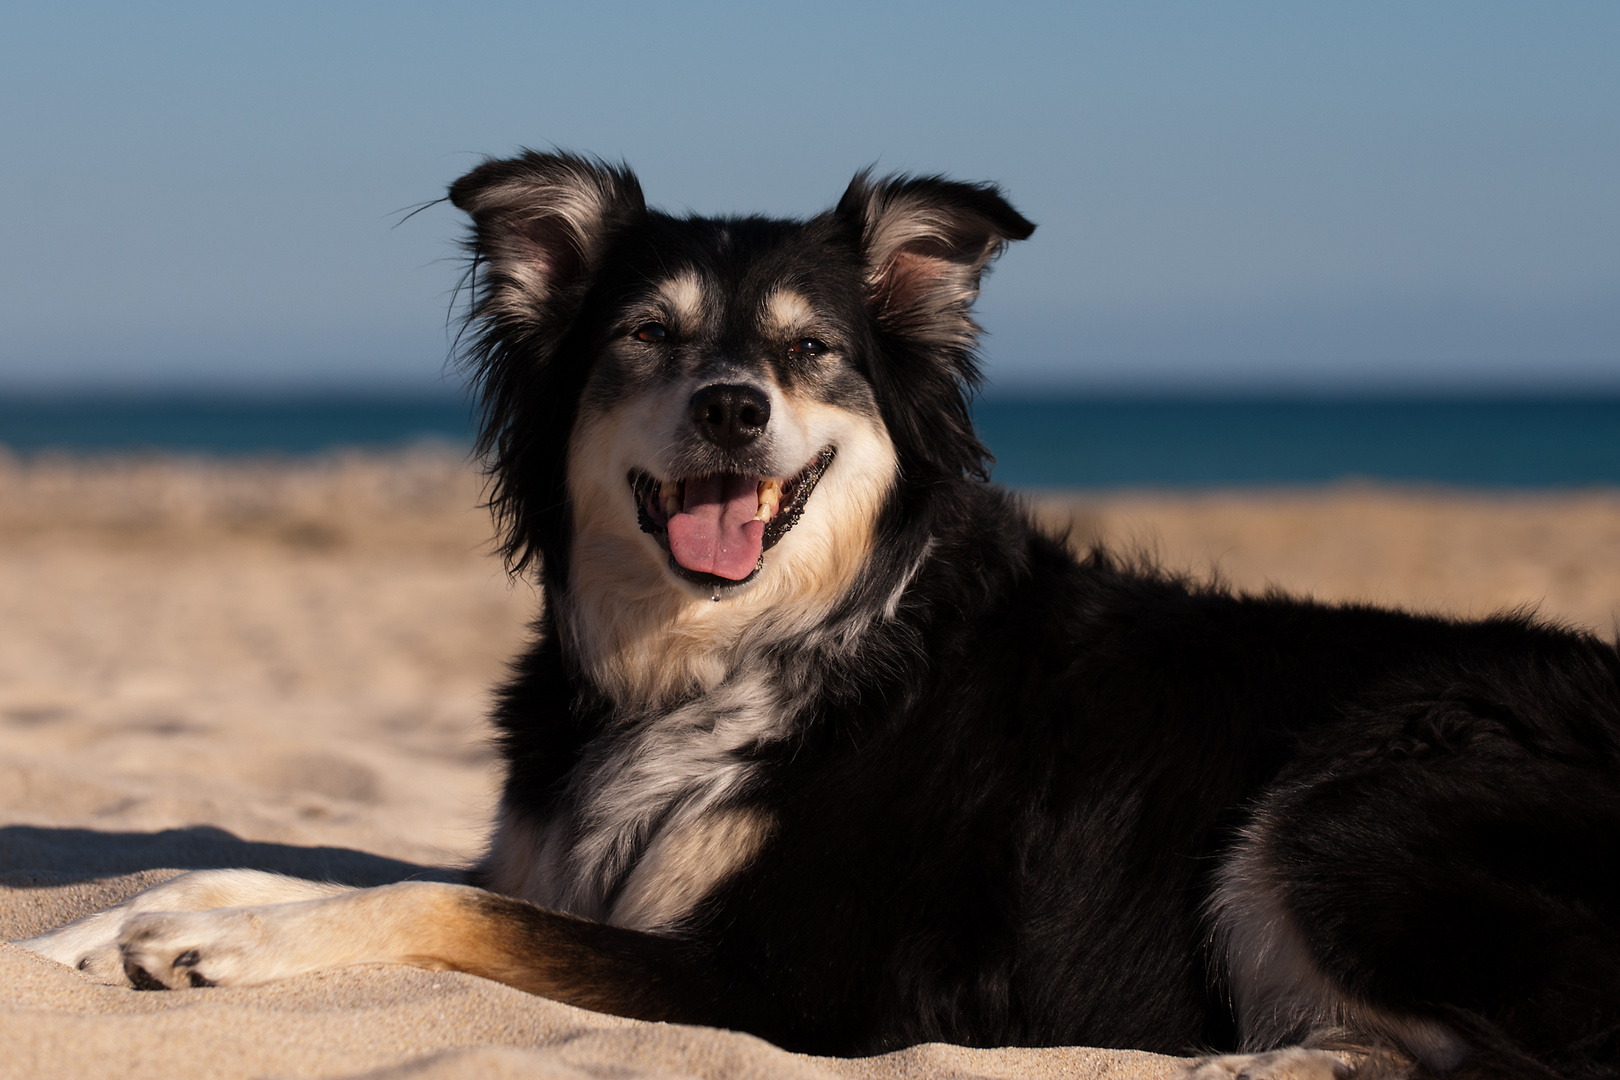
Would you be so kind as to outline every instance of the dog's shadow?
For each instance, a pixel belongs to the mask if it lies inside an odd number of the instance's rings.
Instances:
[[[258,869],[314,880],[366,887],[407,880],[462,881],[465,873],[455,868],[427,866],[347,848],[310,847],[244,840],[218,827],[198,826],[149,832],[121,832],[16,825],[0,827],[0,942],[26,936],[103,908],[169,876],[163,871],[226,868]]]

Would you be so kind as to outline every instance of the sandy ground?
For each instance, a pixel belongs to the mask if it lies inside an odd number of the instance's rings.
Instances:
[[[453,455],[426,450],[392,456],[222,465],[198,460],[0,461],[0,941],[26,936],[98,908],[179,869],[237,864],[367,884],[442,873],[476,856],[492,807],[494,778],[483,722],[489,687],[523,639],[537,597],[492,561],[476,477]],[[0,944],[0,1076],[600,1076],[1173,1076],[1176,1060],[1112,1050],[972,1051],[934,1046],[852,1063],[793,1057],[744,1035],[616,1020],[557,1005],[466,976],[377,967],[320,974],[263,989],[146,994],[95,985],[77,973]],[[1220,574],[1237,589],[1284,588],[1332,600],[1367,600],[1467,615],[1535,604],[1546,615],[1611,634],[1620,604],[1620,492],[1488,497],[1430,490],[1348,487],[1294,492],[1044,496],[1039,512],[1071,526],[1075,539],[1150,550],[1169,568]]]

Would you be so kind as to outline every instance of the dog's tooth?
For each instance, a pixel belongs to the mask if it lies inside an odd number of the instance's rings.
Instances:
[[[783,494],[780,482],[774,479],[767,479],[760,484],[758,494],[759,504],[754,520],[769,522],[778,512]]]
[[[660,504],[667,516],[673,516],[682,510],[681,484],[676,481],[666,481],[660,485]]]

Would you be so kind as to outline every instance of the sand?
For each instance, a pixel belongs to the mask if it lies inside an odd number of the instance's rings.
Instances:
[[[444,875],[476,856],[491,813],[495,779],[483,720],[491,685],[524,639],[537,596],[492,560],[477,478],[452,452],[430,449],[297,462],[224,463],[181,459],[0,459],[0,941],[27,936],[94,910],[186,868],[243,865],[364,884]],[[104,986],[12,946],[0,947],[0,1076],[392,1076],[1169,1077],[1177,1059],[1115,1050],[970,1050],[933,1046],[855,1062],[798,1057],[737,1033],[624,1021],[562,1006],[467,976],[376,966],[321,973],[266,988],[151,994]],[[1264,493],[1055,495],[1039,500],[1042,515],[1069,523],[1076,539],[1151,549],[1166,567],[1221,575],[1238,589],[1280,587],[1333,600],[1369,600],[1464,615],[1537,604],[1544,615],[1611,634],[1620,601],[1620,492],[1489,496],[1367,486]]]

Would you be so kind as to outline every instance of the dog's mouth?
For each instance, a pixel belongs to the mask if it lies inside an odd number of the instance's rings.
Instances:
[[[786,479],[726,473],[659,481],[644,470],[632,469],[627,477],[636,501],[640,529],[652,536],[669,555],[670,567],[677,575],[696,584],[717,589],[748,583],[763,566],[763,555],[796,525],[812,492],[836,455],[832,446],[822,449],[802,471]]]

